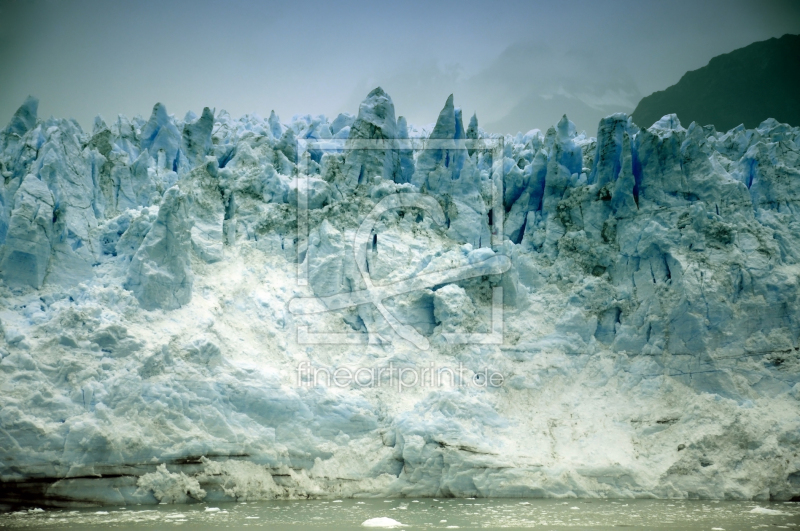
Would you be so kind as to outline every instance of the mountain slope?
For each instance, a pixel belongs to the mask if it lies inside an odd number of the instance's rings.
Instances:
[[[713,58],[705,67],[686,73],[677,84],[643,98],[637,106],[632,115],[635,122],[646,127],[668,114],[675,113],[683,123],[697,122],[703,125],[714,124],[718,130],[728,130],[742,123],[748,128],[755,128],[764,120],[771,117],[781,122],[796,125],[800,123],[800,35],[787,35],[756,43]]]

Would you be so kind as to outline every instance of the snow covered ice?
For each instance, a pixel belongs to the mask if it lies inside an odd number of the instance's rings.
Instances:
[[[800,285],[800,129],[768,120],[755,129],[723,132],[666,116],[645,130],[620,113],[601,120],[596,140],[578,132],[566,117],[549,129],[505,136],[487,133],[448,98],[435,124],[414,126],[397,116],[390,96],[375,88],[354,115],[294,117],[289,123],[249,115],[235,119],[222,110],[176,118],[158,103],[149,118],[96,119],[91,134],[73,120],[37,117],[37,100],[27,99],[0,136],[0,503],[68,504],[86,501],[113,504],[363,496],[652,497],[787,500],[800,496]],[[373,369],[392,365],[410,370],[463,367],[465,372],[439,386],[308,385],[297,367]],[[382,288],[492,262],[508,267],[402,291],[374,305],[365,279]],[[385,210],[362,242],[358,230],[377,204],[406,194],[423,205]],[[452,337],[494,337],[494,293],[501,293],[501,341],[452,341]],[[293,310],[303,300],[319,301],[316,314]],[[304,342],[305,332],[347,340]],[[503,377],[499,386],[484,381],[495,372]]]

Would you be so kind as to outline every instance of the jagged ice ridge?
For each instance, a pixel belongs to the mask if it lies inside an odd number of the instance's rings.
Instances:
[[[239,119],[207,109],[178,120],[157,103],[149,119],[96,120],[90,134],[72,120],[37,118],[37,100],[27,100],[0,136],[0,503],[145,503],[317,496],[421,496],[692,497],[787,500],[800,495],[800,389],[798,276],[800,265],[800,129],[768,120],[755,129],[721,132],[694,123],[685,129],[672,114],[643,130],[622,113],[601,120],[596,139],[578,133],[566,117],[549,130],[502,136],[485,133],[474,115],[466,128],[451,95],[433,126],[409,127],[382,89],[373,90],[354,116],[297,116],[288,124],[250,114]],[[386,196],[425,193],[441,206],[443,221],[417,208],[384,213],[365,256],[372,281],[382,285],[503,255],[511,261],[507,272],[421,289],[385,300],[387,310],[431,344],[423,351],[399,337],[372,303],[316,315],[294,315],[287,308],[294,297],[328,296],[365,289],[353,258],[353,238],[363,218]],[[295,369],[303,362],[316,367],[465,367],[466,381],[487,367],[505,376],[502,386],[389,387],[302,386]],[[493,287],[503,287],[503,344],[451,344],[447,332],[487,332]],[[296,330],[305,325],[316,331],[361,333],[370,343],[359,345],[299,345]],[[502,180],[502,244],[492,246],[492,198]],[[308,245],[298,238],[298,199],[308,204]],[[386,149],[356,149],[359,140],[381,141]],[[416,150],[432,140],[453,142],[451,147]],[[480,149],[481,142],[500,144],[503,151]],[[305,267],[308,286],[297,283]]]

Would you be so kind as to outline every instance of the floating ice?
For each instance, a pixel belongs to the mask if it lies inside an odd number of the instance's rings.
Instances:
[[[758,506],[749,511],[749,513],[764,515],[781,516],[788,516],[792,514],[777,510],[765,508]]]
[[[379,517],[375,518],[369,519],[360,524],[364,527],[391,528],[399,527],[403,527],[403,524],[393,519],[386,517]]]

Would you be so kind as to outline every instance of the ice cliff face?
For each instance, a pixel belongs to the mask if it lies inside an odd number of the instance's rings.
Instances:
[[[295,117],[290,123],[209,111],[176,119],[159,103],[148,120],[120,117],[109,125],[99,117],[88,134],[75,121],[37,118],[37,101],[28,99],[0,136],[0,503],[145,503],[303,496],[634,496],[792,499],[800,494],[800,302],[800,129],[768,120],[752,131],[740,127],[724,133],[692,123],[686,130],[672,114],[643,130],[621,113],[601,120],[596,140],[577,133],[566,117],[550,129],[503,137],[484,133],[473,115],[467,127],[450,97],[433,127],[413,128],[397,117],[390,96],[376,88],[353,115]],[[391,366],[411,371],[453,369],[455,378],[403,387],[380,376],[373,385],[316,383],[297,368],[372,370]]]

